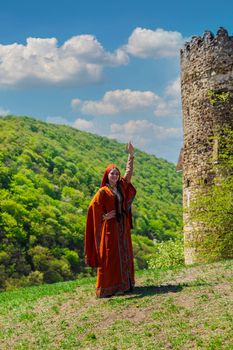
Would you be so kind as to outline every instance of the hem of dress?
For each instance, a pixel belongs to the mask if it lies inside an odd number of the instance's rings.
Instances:
[[[119,287],[111,288],[100,288],[96,289],[96,295],[98,298],[105,297],[113,296],[115,294],[119,292],[127,292],[132,291],[135,285],[135,283],[131,283],[130,286]]]

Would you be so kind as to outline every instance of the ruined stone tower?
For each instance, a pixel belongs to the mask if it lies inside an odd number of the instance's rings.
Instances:
[[[193,224],[190,220],[190,203],[194,197],[198,190],[211,183],[212,180],[215,175],[212,170],[213,166],[213,162],[217,161],[218,149],[218,145],[215,140],[210,138],[215,134],[216,130],[226,125],[233,127],[233,123],[232,112],[227,104],[221,104],[215,108],[211,105],[209,94],[211,91],[217,94],[224,92],[233,92],[233,37],[228,35],[226,29],[220,28],[215,36],[210,32],[205,32],[203,37],[192,37],[191,41],[187,43],[181,51],[181,85],[183,116],[184,141],[182,162],[183,178],[184,231],[185,247],[185,261],[187,265],[198,261],[198,255],[195,248],[189,244],[194,238],[195,232],[193,228]]]

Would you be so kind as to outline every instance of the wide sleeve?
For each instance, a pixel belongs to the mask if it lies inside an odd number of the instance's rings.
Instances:
[[[127,181],[124,176],[121,180],[121,187],[124,193],[124,209],[126,214],[129,221],[130,227],[133,228],[132,219],[132,203],[136,195],[136,190],[132,183],[127,182]]]
[[[86,225],[85,238],[85,263],[92,267],[96,267],[100,266],[100,256],[99,252],[101,235],[101,229],[103,224],[104,204],[103,196],[104,194],[102,190],[99,190],[92,200],[88,209]]]
[[[133,156],[129,154],[128,157],[127,163],[126,166],[126,170],[124,176],[125,180],[129,183],[130,183],[132,175],[133,175],[133,168],[134,160],[134,156]]]

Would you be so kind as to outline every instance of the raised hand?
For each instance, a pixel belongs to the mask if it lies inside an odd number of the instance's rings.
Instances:
[[[131,142],[130,140],[129,143],[128,143],[126,148],[128,153],[132,156],[134,155],[134,147]]]

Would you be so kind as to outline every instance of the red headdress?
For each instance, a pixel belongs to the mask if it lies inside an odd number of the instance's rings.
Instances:
[[[109,164],[105,170],[104,174],[102,178],[101,185],[100,183],[100,188],[106,185],[106,180],[107,182],[109,172],[113,169],[117,169],[119,171],[119,175],[120,177],[120,172],[118,168],[115,164]]]

